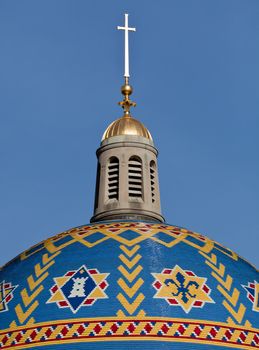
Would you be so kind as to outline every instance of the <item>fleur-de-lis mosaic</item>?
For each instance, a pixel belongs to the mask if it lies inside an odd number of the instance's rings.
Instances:
[[[194,307],[203,307],[205,303],[214,303],[210,296],[211,289],[206,285],[206,278],[201,277],[197,276],[191,271],[183,270],[177,265],[172,269],[166,268],[160,273],[153,273],[155,280],[153,286],[157,291],[154,297],[155,298],[165,299],[170,305],[175,306],[180,306],[187,313]]]
[[[172,286],[177,288],[177,292],[172,291],[172,295],[177,297],[180,296],[183,302],[187,303],[190,298],[196,298],[197,295],[191,292],[193,286],[196,290],[199,288],[199,284],[195,281],[188,281],[187,283],[185,276],[180,272],[179,271],[176,275],[176,280],[171,279],[167,279],[163,282],[168,286]],[[173,290],[175,289],[174,287]]]

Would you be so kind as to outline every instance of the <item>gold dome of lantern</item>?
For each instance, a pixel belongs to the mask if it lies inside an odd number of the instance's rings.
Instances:
[[[124,96],[124,100],[118,103],[122,107],[124,111],[124,115],[120,118],[111,123],[105,131],[102,138],[102,141],[111,137],[115,136],[130,135],[141,136],[146,138],[152,141],[152,137],[148,129],[139,121],[131,116],[130,111],[131,106],[135,107],[136,103],[130,100],[129,96],[132,94],[133,90],[132,86],[130,86],[128,82],[128,78],[125,79],[125,84],[121,87],[121,91]]]
[[[152,137],[149,131],[142,123],[131,116],[126,114],[124,116],[116,120],[110,124],[104,133],[102,139],[102,141],[111,137],[115,136],[130,135],[141,136],[146,138],[152,141]]]

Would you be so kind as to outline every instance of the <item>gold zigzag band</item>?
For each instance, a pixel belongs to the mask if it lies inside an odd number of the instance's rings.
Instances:
[[[138,277],[142,269],[142,265],[137,265],[142,257],[140,254],[135,255],[141,247],[137,245],[132,248],[129,248],[121,244],[120,248],[124,254],[120,254],[119,258],[122,262],[127,268],[127,269],[122,265],[119,266],[118,269],[121,273],[123,277],[119,278],[117,282],[120,288],[121,288],[125,295],[121,293],[117,294],[117,298],[123,307],[129,315],[133,315],[145,298],[144,293],[139,293],[139,289],[140,289],[144,282],[142,278]],[[124,314],[122,310],[119,310],[117,314],[122,315]],[[144,311],[140,309],[140,313],[144,314]],[[133,285],[129,285],[129,283],[133,283]]]
[[[185,229],[173,226],[160,224],[130,223],[112,223],[78,227],[72,229],[50,238],[43,242],[38,244],[21,254],[20,258],[23,260],[40,251],[45,249],[51,254],[61,250],[77,242],[89,248],[94,247],[110,239],[112,239],[118,242],[123,246],[122,250],[125,255],[131,257],[136,253],[135,248],[139,243],[148,239],[167,247],[167,248],[171,248],[182,242],[194,248],[207,254],[211,252],[214,249],[221,252],[234,260],[238,260],[237,254],[215,242],[194,232],[189,231]],[[128,229],[136,233],[136,237],[132,239],[125,239],[122,234]],[[161,232],[169,238],[165,240],[159,236],[159,235]],[[99,237],[93,240],[93,238],[97,232]],[[67,238],[64,243],[63,237]],[[130,251],[130,255],[126,253]]]
[[[47,253],[42,256],[42,263],[35,264],[34,270],[34,274],[31,274],[27,279],[28,287],[23,289],[20,294],[22,300],[22,304],[18,304],[15,308],[16,313],[18,321],[21,325],[25,323],[27,324],[31,324],[35,322],[34,318],[30,316],[36,309],[39,305],[39,301],[35,300],[44,289],[42,282],[47,278],[49,274],[48,269],[55,263],[55,259],[61,252],[57,252],[49,256]],[[11,328],[17,326],[17,324],[14,320],[10,325]]]
[[[226,309],[231,315],[231,317],[228,317],[227,322],[230,323],[235,324],[235,322],[241,324],[243,320],[245,314],[246,308],[242,303],[238,304],[240,293],[236,288],[232,288],[233,278],[228,274],[226,274],[226,268],[222,263],[218,263],[216,255],[212,253],[209,255],[201,251],[199,253],[206,259],[205,262],[212,270],[211,275],[217,280],[219,284],[218,284],[217,288],[224,297],[225,299],[222,303]],[[250,324],[249,321],[246,321],[246,324]],[[237,307],[237,309],[233,308]]]

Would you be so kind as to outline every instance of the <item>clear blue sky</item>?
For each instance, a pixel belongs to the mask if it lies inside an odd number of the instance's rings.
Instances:
[[[128,10],[130,25],[137,27],[137,32],[130,35],[132,83],[135,89],[133,98],[138,104],[133,114],[150,129],[160,153],[159,164],[161,195],[163,212],[168,223],[179,225],[204,234],[227,246],[258,266],[259,208],[259,82],[259,0],[165,0],[161,1],[117,0],[0,0],[0,187],[1,238],[0,243],[0,264],[4,263],[28,247],[50,236],[72,227],[88,223],[92,214],[96,167],[95,151],[107,125],[122,114],[117,102],[121,99],[120,93],[123,71],[123,33],[116,31],[116,26],[123,24],[123,13]]]

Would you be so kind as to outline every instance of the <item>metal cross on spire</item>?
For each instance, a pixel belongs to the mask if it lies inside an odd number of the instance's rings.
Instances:
[[[125,69],[124,76],[127,81],[130,76],[129,71],[129,35],[129,31],[136,31],[136,28],[130,28],[128,25],[128,14],[125,14],[125,23],[124,27],[118,26],[117,27],[118,30],[124,30],[125,32]]]

